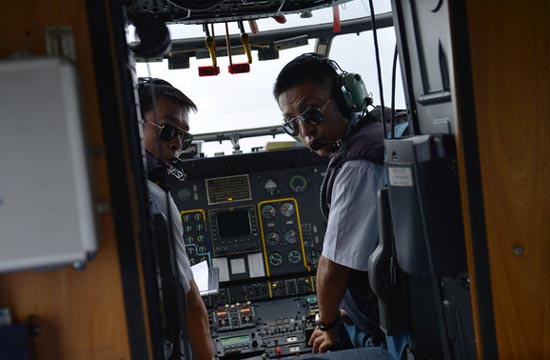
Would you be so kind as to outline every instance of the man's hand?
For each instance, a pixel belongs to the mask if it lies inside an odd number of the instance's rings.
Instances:
[[[325,352],[335,345],[336,345],[337,341],[337,327],[330,329],[326,331],[321,331],[317,326],[309,339],[308,345],[312,347],[312,353],[321,353]]]
[[[213,347],[211,342],[211,338],[209,330],[208,316],[207,311],[201,297],[197,286],[194,280],[191,280],[190,287],[191,287],[186,296],[187,300],[187,323],[189,338],[192,350],[192,356],[193,360],[212,360],[214,357]]]
[[[318,265],[317,274],[317,295],[319,307],[319,320],[325,324],[329,324],[336,319],[339,312],[340,305],[344,296],[349,276],[350,269],[344,266],[335,263],[321,255]],[[325,352],[337,343],[337,329],[336,327],[323,332],[317,327],[314,331],[308,343],[313,349],[313,353]]]

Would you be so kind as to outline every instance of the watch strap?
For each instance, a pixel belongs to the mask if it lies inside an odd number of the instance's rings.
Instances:
[[[339,324],[341,320],[340,312],[338,312],[335,319],[331,322],[327,324],[323,323],[320,319],[315,322],[315,325],[318,326],[321,331],[327,331],[334,328],[339,325]]]

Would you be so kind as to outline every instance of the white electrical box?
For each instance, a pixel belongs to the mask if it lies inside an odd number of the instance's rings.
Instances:
[[[0,61],[0,272],[14,271],[32,268],[43,268],[66,264],[82,264],[97,248],[93,206],[82,132],[82,117],[75,66],[58,58],[40,58]]]

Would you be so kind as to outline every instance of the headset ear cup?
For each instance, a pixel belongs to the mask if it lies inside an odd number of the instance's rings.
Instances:
[[[357,111],[357,108],[353,100],[353,94],[348,84],[348,80],[347,80],[350,74],[346,72],[344,72],[339,76],[340,90],[348,111],[352,113]]]
[[[354,112],[363,110],[364,107],[368,105],[372,105],[372,100],[360,75],[355,73],[343,73],[342,76],[342,90],[347,103],[350,108]]]
[[[337,74],[336,82],[334,92],[334,96],[337,104],[341,112],[345,117],[350,118],[353,114],[354,111],[352,105],[353,105],[350,101],[350,95],[345,87],[344,80],[344,75],[347,73]]]
[[[336,76],[336,84],[333,94],[340,110],[347,118],[351,118],[355,112],[361,111],[369,105],[372,105],[372,99],[360,75],[356,73],[350,73],[343,71],[339,65],[333,60],[327,58],[319,57],[318,54],[308,54],[325,62],[333,69]]]

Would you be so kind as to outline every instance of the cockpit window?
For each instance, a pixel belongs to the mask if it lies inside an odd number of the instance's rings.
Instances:
[[[209,58],[198,59],[191,57],[189,69],[168,70],[168,61],[146,63],[138,62],[135,68],[139,77],[150,76],[165,79],[189,96],[198,105],[198,112],[190,116],[191,133],[195,135],[208,133],[276,126],[281,125],[281,112],[272,94],[274,80],[284,65],[300,54],[314,51],[316,40],[309,39],[307,45],[279,51],[279,59],[264,61],[258,61],[258,51],[252,51],[253,60],[249,73],[233,74],[228,73],[229,58],[225,56],[217,58],[220,74],[216,76],[198,77],[198,67],[213,65]],[[380,101],[372,36],[372,31],[355,34],[338,35],[333,38],[329,57],[338,62],[343,70],[360,73],[368,89],[374,96],[374,104],[378,105]],[[333,8],[327,8],[312,11],[312,16],[304,18],[297,14],[286,15],[287,23],[281,24],[271,18],[258,19],[257,23],[260,31],[279,30],[302,26],[315,25],[333,22]],[[394,28],[379,29],[379,38],[384,86],[385,105],[390,107],[392,60],[396,42]],[[362,17],[369,16],[367,1],[355,1],[339,5],[341,21]],[[169,26],[172,39],[195,38],[205,37],[202,25],[191,25],[173,24]],[[294,141],[291,137],[283,133],[274,139],[270,136],[239,140],[241,150],[248,153],[252,148],[264,146],[267,141]],[[232,153],[232,146],[229,140],[222,143],[214,142],[203,145],[202,151],[211,156],[218,152]],[[404,101],[402,83],[398,66],[396,97],[396,108],[404,108]],[[380,14],[391,11],[390,1],[375,1],[376,13]],[[215,38],[225,37],[225,24],[214,24]],[[233,63],[247,62],[246,55],[232,55]],[[229,23],[229,30],[232,35],[240,32],[236,23]],[[249,28],[245,21],[245,30],[249,32]]]

